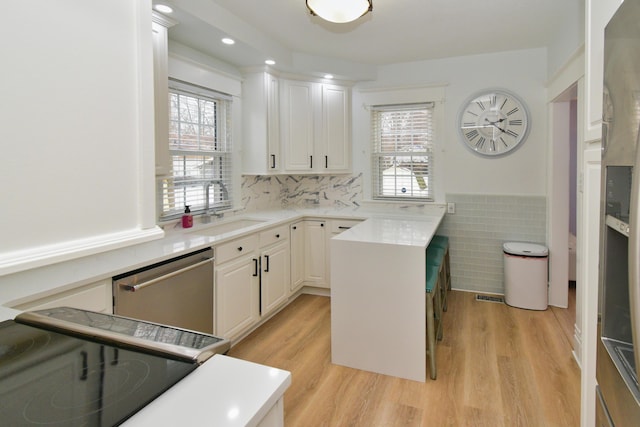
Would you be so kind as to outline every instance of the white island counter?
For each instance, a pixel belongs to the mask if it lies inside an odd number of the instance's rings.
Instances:
[[[444,216],[444,210],[413,218],[374,217],[333,238],[331,242],[331,320],[332,362],[340,365],[423,382],[426,380],[426,338],[425,271],[426,249]]]
[[[291,374],[286,371],[221,355],[215,355],[192,373],[138,412],[122,425],[129,427],[188,426],[244,426],[281,427],[283,423],[283,396],[291,381]]]

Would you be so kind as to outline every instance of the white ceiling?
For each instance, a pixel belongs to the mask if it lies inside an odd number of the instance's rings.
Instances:
[[[373,12],[350,24],[331,24],[309,14],[304,0],[153,0],[154,3],[170,4],[176,11],[170,16],[179,23],[170,29],[170,38],[241,68],[262,65],[265,58],[274,58],[277,62],[276,67],[284,71],[315,73],[331,72],[345,77],[368,78],[377,65],[549,46],[561,33],[565,21],[580,19],[580,0],[373,0]],[[237,40],[234,46],[223,45],[219,40],[226,35]]]

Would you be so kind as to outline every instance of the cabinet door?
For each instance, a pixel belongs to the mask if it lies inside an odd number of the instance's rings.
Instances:
[[[309,172],[320,159],[314,159],[314,103],[316,87],[315,83],[296,81],[283,81],[281,120],[281,134],[285,156],[285,170],[290,171],[300,171]]]
[[[267,170],[271,172],[276,172],[280,170],[281,166],[280,133],[279,98],[279,82],[277,78],[269,74],[265,74],[267,102],[267,140],[268,147]]]
[[[290,285],[290,272],[289,241],[284,241],[262,252],[261,257],[261,284],[260,288],[261,310],[261,316],[267,315],[287,300],[288,292]]]
[[[300,221],[291,225],[290,235],[291,239],[290,245],[291,247],[290,267],[291,266],[290,288],[291,294],[302,287],[305,277],[305,266],[304,264],[305,258],[304,254],[305,250],[305,221]]]
[[[324,221],[311,221],[305,221],[305,281],[312,286],[323,287],[329,288],[329,284],[327,279],[326,252],[326,225]]]
[[[243,258],[236,261],[232,261],[221,265],[216,268],[215,286],[216,290],[215,298],[216,316],[216,335],[229,339],[233,339],[256,323],[259,319],[259,258]]]
[[[248,73],[242,82],[243,100],[242,105],[244,144],[243,155],[243,172],[247,174],[269,174],[279,172],[281,167],[279,108],[279,91],[278,78],[268,73],[260,73]]]
[[[320,143],[320,166],[323,170],[330,171],[348,171],[351,167],[350,161],[351,153],[350,112],[350,89],[342,86],[326,85],[322,85],[322,118],[321,127],[322,131]]]
[[[167,19],[158,14],[154,13],[152,27],[153,46],[154,90],[155,157],[156,176],[163,176],[168,175],[171,171],[171,157],[169,151],[169,137],[168,74],[168,26],[173,26]]]

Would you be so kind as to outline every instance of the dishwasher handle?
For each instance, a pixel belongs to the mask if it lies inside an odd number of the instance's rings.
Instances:
[[[117,285],[123,290],[131,292],[135,292],[152,285],[191,270],[199,267],[207,263],[212,262],[210,258],[175,271],[170,273],[135,285],[124,282],[121,282]]]

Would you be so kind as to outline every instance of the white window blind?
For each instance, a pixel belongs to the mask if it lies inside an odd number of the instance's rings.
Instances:
[[[162,179],[159,184],[161,207],[160,219],[170,219],[182,215],[187,204],[193,213],[203,212],[207,206],[212,210],[219,210],[232,207],[232,152],[231,129],[231,97],[203,88],[170,79],[169,96],[169,146],[172,169],[170,176]]]
[[[432,172],[433,162],[434,128],[434,103],[376,106],[371,107],[372,141],[373,145],[372,156],[373,199],[410,199],[433,200],[433,176]]]

